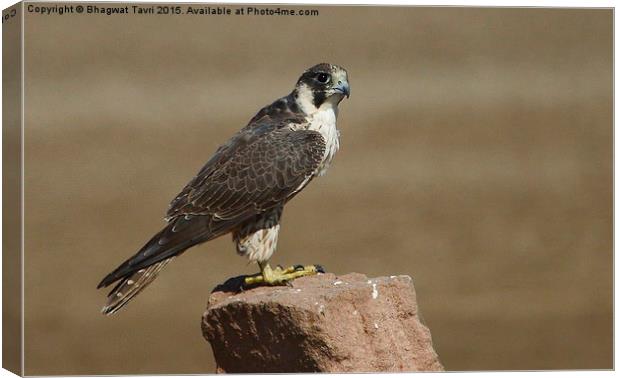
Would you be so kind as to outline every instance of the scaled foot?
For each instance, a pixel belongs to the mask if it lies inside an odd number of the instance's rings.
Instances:
[[[318,273],[326,273],[321,265],[306,265],[308,266],[297,265],[284,269],[279,266],[272,269],[268,264],[263,267],[261,267],[262,272],[255,275],[246,277],[244,281],[245,286],[250,286],[262,284],[265,285],[283,285],[294,279],[304,276],[314,275]]]

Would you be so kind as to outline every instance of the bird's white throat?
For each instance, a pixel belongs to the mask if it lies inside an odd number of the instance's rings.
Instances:
[[[326,148],[322,163],[318,168],[316,174],[321,175],[325,174],[335,154],[339,148],[339,132],[337,128],[338,106],[343,97],[331,96],[318,108],[314,105],[312,90],[305,85],[300,85],[297,89],[297,95],[296,102],[308,119],[308,124],[307,129],[319,132],[323,137],[326,144]]]
[[[317,171],[317,175],[323,175],[327,170],[334,156],[339,148],[339,132],[336,125],[338,112],[338,107],[330,101],[326,101],[316,112],[309,116],[309,124],[308,129],[319,132],[323,137],[326,143],[326,148],[322,162]]]

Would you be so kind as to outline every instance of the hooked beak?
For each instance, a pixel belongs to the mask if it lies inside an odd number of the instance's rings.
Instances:
[[[350,87],[348,82],[346,81],[338,81],[338,83],[334,88],[334,90],[343,93],[348,99],[350,96]]]

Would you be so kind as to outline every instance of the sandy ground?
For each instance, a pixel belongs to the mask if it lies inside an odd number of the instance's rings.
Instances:
[[[612,12],[608,10],[365,8],[320,7],[319,17],[95,16],[26,16],[26,234],[25,343],[26,374],[213,373],[213,356],[200,331],[200,320],[210,289],[230,276],[257,271],[236,254],[228,237],[194,248],[168,266],[158,280],[117,316],[104,318],[99,312],[106,293],[94,289],[99,280],[163,226],[162,216],[173,197],[218,147],[262,106],[290,91],[302,70],[323,60],[347,67],[353,96],[340,106],[341,149],[328,175],[315,181],[286,208],[275,264],[320,263],[335,273],[361,272],[371,276],[406,274],[413,276],[424,318],[432,332],[436,349],[447,370],[612,368]]]

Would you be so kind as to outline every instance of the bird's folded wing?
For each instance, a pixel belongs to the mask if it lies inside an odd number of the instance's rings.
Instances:
[[[172,202],[167,217],[171,219],[184,215],[207,215],[215,219],[230,220],[253,215],[280,204],[307,184],[322,161],[325,149],[325,141],[319,132],[304,130],[293,131],[288,128],[280,128],[262,134],[243,144],[243,135],[236,136],[241,142],[233,140],[225,150],[220,149],[216,155]]]
[[[282,204],[309,182],[322,160],[325,149],[324,139],[318,132],[304,130],[294,131],[287,128],[280,128],[255,136],[250,143],[232,143],[222,156],[215,156],[185,188],[173,202],[168,214],[169,223],[135,254],[102,280],[98,287],[105,286],[182,252],[193,245],[209,240],[231,231],[241,223],[263,211]]]

